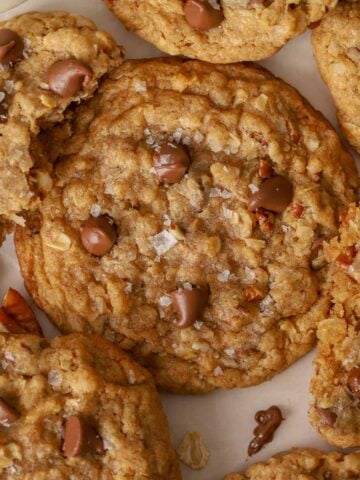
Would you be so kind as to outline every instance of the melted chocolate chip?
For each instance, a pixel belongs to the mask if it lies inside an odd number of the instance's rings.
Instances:
[[[172,305],[178,315],[178,320],[175,324],[180,328],[187,328],[194,324],[195,321],[201,318],[202,314],[208,303],[209,295],[209,289],[205,287],[193,288],[192,290],[178,289],[170,294],[173,302]]]
[[[190,158],[186,149],[181,145],[173,144],[169,142],[165,142],[161,147],[159,151],[154,153],[153,160],[153,164],[156,174],[163,182],[171,184],[179,182],[185,176],[190,164]]]
[[[348,375],[348,386],[353,395],[357,397],[358,398],[360,398],[360,367],[355,367],[350,370],[350,371]]]
[[[6,66],[13,62],[14,62],[22,58],[24,47],[24,43],[21,37],[17,33],[12,30],[8,29],[0,29],[0,65]]]
[[[19,415],[17,411],[7,403],[4,399],[0,398],[0,425],[6,426],[10,426],[10,424],[14,423],[19,417]]]
[[[284,419],[283,419],[281,411],[277,406],[271,406],[268,410],[256,412],[255,419],[258,425],[253,432],[255,436],[253,440],[249,443],[248,451],[249,457],[261,450],[265,444],[271,441],[274,433]]]
[[[89,67],[80,61],[73,59],[68,59],[55,62],[49,69],[47,73],[47,82],[51,91],[64,98],[69,98],[78,95],[81,89],[82,88],[87,86],[93,77],[93,73]]]
[[[293,187],[291,182],[285,177],[277,175],[266,180],[261,185],[258,192],[254,193],[251,197],[248,204],[250,211],[254,211],[261,208],[274,212],[279,213],[283,212],[291,202],[293,197]]]
[[[326,408],[316,407],[316,410],[322,421],[325,424],[332,427],[335,425],[337,419],[337,415],[328,408]]]
[[[116,241],[117,236],[116,232],[116,228],[112,220],[108,216],[104,215],[96,218],[91,217],[83,224],[80,230],[81,241],[86,250],[93,255],[98,256],[103,256],[111,250]]]
[[[103,442],[101,438],[94,428],[85,421],[82,417],[73,415],[67,418],[65,425],[64,433],[63,452],[65,457],[73,457],[83,455],[88,452],[91,453],[103,454],[104,452]]]
[[[220,25],[224,19],[224,15],[221,8],[217,9],[213,8],[210,3],[206,0],[186,0],[184,8],[185,19],[190,26],[198,30],[202,31],[206,31],[216,27]]]

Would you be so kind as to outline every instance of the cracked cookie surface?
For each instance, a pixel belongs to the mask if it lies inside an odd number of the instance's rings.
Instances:
[[[48,143],[50,157],[58,158],[54,188],[34,214],[29,216],[26,227],[16,229],[16,248],[26,285],[35,301],[63,331],[95,332],[115,341],[151,369],[158,385],[168,390],[184,392],[205,392],[218,387],[228,388],[253,385],[270,378],[310,350],[314,344],[316,324],[329,312],[329,298],[321,293],[325,268],[318,244],[320,239],[335,236],[338,230],[338,209],[353,199],[357,176],[351,157],[344,151],[334,130],[295,90],[262,69],[245,65],[215,66],[198,62],[160,59],[141,62],[127,62],[106,81],[94,99],[79,109],[74,122],[53,131]],[[174,171],[168,164],[170,154],[158,155],[166,142],[171,142],[181,161],[189,159],[187,174],[179,163]],[[103,251],[100,256],[91,255],[82,242],[95,239],[101,234]],[[283,196],[265,193],[278,179]],[[266,202],[279,213],[255,207]]]
[[[156,0],[105,0],[106,4],[128,28],[152,43],[165,52],[174,55],[182,55],[215,63],[228,63],[240,61],[257,60],[268,57],[276,53],[286,42],[305,31],[309,24],[319,20],[330,9],[336,5],[337,0],[326,0],[301,2],[297,0],[276,0],[272,1],[252,0],[224,0],[220,2],[224,18],[219,25],[206,31],[195,28],[188,23],[185,14],[184,6],[185,2],[181,0],[171,0],[160,2]],[[218,1],[205,2],[217,12],[220,6]],[[194,5],[194,15],[198,15],[198,10],[202,7]]]
[[[36,202],[37,198],[53,187],[50,176],[51,165],[44,156],[35,157],[34,144],[40,131],[63,120],[67,107],[73,102],[78,102],[93,95],[101,78],[112,68],[121,63],[121,50],[117,47],[115,42],[108,34],[97,29],[93,22],[79,15],[62,12],[35,12],[22,15],[0,23],[0,100],[0,222],[12,222],[23,224],[23,219],[19,214],[28,209]],[[63,97],[53,91],[47,82],[48,72],[51,66],[67,59],[72,59],[83,64],[91,72],[88,83],[73,95]],[[19,44],[19,50],[13,62],[9,63],[3,49],[10,48],[10,53],[15,49],[16,45],[11,48],[12,43],[5,44],[10,34],[9,40],[14,37]],[[62,74],[58,72],[57,79]]]
[[[317,335],[319,339],[315,361],[315,371],[311,386],[313,397],[313,404],[310,409],[310,418],[312,423],[326,441],[334,445],[343,447],[360,446],[360,279],[359,268],[360,256],[358,249],[360,234],[360,208],[352,205],[344,217],[339,238],[335,238],[325,247],[324,252],[327,259],[331,264],[329,275],[329,289],[333,304],[329,318],[320,322]]]
[[[329,88],[337,109],[337,115],[341,126],[348,140],[356,150],[360,153],[360,93],[359,89],[360,69],[360,2],[342,1],[321,23],[312,33],[312,41],[315,57],[322,77]]]
[[[0,480],[66,480],[70,478],[100,480],[124,479],[179,480],[180,476],[176,455],[172,448],[166,420],[151,376],[125,354],[101,337],[76,334],[49,340],[29,335],[12,335],[0,334],[0,354],[1,360],[0,383]],[[86,445],[83,439],[75,436],[79,433],[74,426],[69,436],[66,425],[70,418],[81,418],[80,425],[86,425],[87,433],[96,432],[97,443]],[[79,451],[64,449],[64,441],[73,442]]]
[[[298,480],[301,479],[307,480],[339,480],[350,479],[355,480],[359,478],[360,464],[360,453],[356,452],[348,454],[333,452],[327,453],[312,449],[294,449],[294,450],[276,455],[266,462],[257,463],[250,467],[243,473],[236,473],[225,476],[225,480]]]

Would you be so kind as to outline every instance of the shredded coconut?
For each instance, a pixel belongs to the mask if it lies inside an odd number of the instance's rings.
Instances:
[[[164,230],[159,233],[159,234],[152,236],[149,240],[151,244],[156,251],[157,255],[160,256],[164,254],[178,243],[177,239],[168,231]]]
[[[215,187],[217,188],[211,188],[210,191],[210,197],[214,198],[217,197],[228,199],[232,197],[233,195],[233,193],[227,190],[220,190],[222,189]]]
[[[253,184],[249,184],[248,187],[252,194],[256,193],[260,190],[259,189],[256,185]]]

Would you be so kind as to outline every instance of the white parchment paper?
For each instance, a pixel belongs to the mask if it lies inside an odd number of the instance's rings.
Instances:
[[[198,431],[202,436],[211,454],[209,463],[206,469],[199,472],[194,472],[183,466],[183,480],[221,480],[226,473],[243,469],[254,462],[264,460],[274,454],[293,447],[311,447],[331,450],[330,446],[323,442],[309,424],[307,418],[309,399],[308,387],[311,376],[313,352],[270,381],[256,387],[228,391],[220,391],[204,396],[184,396],[162,395],[165,409],[168,416],[173,437],[176,447],[186,431]],[[309,32],[287,44],[277,55],[260,63],[296,88],[337,127],[334,107],[329,93],[318,74],[312,53]],[[106,29],[110,33],[125,47],[128,58],[160,56],[161,52],[136,36],[126,31],[120,23],[106,8],[101,0],[29,0],[6,13],[0,14],[0,20],[31,10],[64,10],[76,12],[92,18],[100,28]],[[247,458],[247,447],[252,437],[252,431],[255,427],[254,415],[257,410],[267,408],[274,404],[281,408],[286,419],[275,434],[274,440],[259,453],[250,459]],[[11,236],[0,251],[0,298],[11,285],[26,296],[18,267]],[[37,309],[38,316],[48,335],[53,335],[56,330],[52,328],[44,315]]]

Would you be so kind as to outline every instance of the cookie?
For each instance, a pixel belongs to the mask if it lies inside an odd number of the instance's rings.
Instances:
[[[259,60],[273,55],[291,39],[304,32],[309,24],[319,20],[330,9],[336,5],[337,0],[311,0],[305,3],[295,0],[220,0],[170,0],[163,2],[144,0],[105,0],[105,4],[113,11],[129,30],[133,31],[165,52],[174,55],[182,55],[214,63],[228,63],[240,61]]]
[[[360,277],[359,268],[360,254],[358,250],[360,235],[360,208],[352,205],[344,216],[339,238],[335,238],[325,246],[324,251],[326,257],[331,264],[331,268],[329,272],[329,288],[333,304],[329,317],[319,323],[318,332],[319,341],[315,361],[315,371],[311,386],[313,397],[313,403],[310,410],[310,418],[312,423],[326,441],[336,446],[347,447],[360,445],[360,411],[359,407],[360,391]]]
[[[104,338],[93,336],[73,335],[47,340],[31,335],[14,335],[0,334],[0,478],[5,480],[56,479],[125,479],[174,480],[181,479],[175,452],[172,448],[166,420],[151,375]]]
[[[312,449],[294,449],[288,452],[279,454],[275,456],[268,461],[255,464],[250,467],[243,473],[238,473],[227,475],[224,480],[297,480],[301,479],[312,480],[338,480],[351,479],[355,480],[359,478],[360,464],[360,452],[349,453],[349,454],[333,452],[327,453]]]
[[[360,3],[341,1],[335,10],[322,21],[319,27],[313,30],[312,37],[312,42],[315,56],[322,78],[329,88],[336,106],[338,119],[347,139],[356,150],[360,153],[360,93],[358,87],[360,75]]]
[[[63,331],[96,332],[119,344],[151,369],[159,387],[178,392],[205,392],[218,387],[230,388],[257,384],[280,372],[313,347],[317,322],[327,315],[330,300],[321,292],[326,268],[317,244],[320,238],[335,236],[338,230],[338,209],[353,199],[357,176],[351,157],[344,151],[334,130],[295,90],[263,69],[246,65],[216,66],[195,61],[158,59],[140,62],[130,61],[113,73],[93,100],[79,109],[74,122],[53,131],[47,142],[51,157],[58,158],[53,189],[16,235],[16,248],[26,286],[36,302]]]
[[[62,12],[40,13],[35,12],[22,15],[0,23],[0,221],[22,224],[23,220],[20,214],[31,207],[37,199],[52,188],[52,182],[49,173],[52,167],[48,160],[34,148],[40,132],[63,120],[69,106],[93,95],[102,77],[112,68],[120,64],[122,60],[121,51],[116,45],[115,41],[106,33],[98,30],[93,22],[78,15]]]

